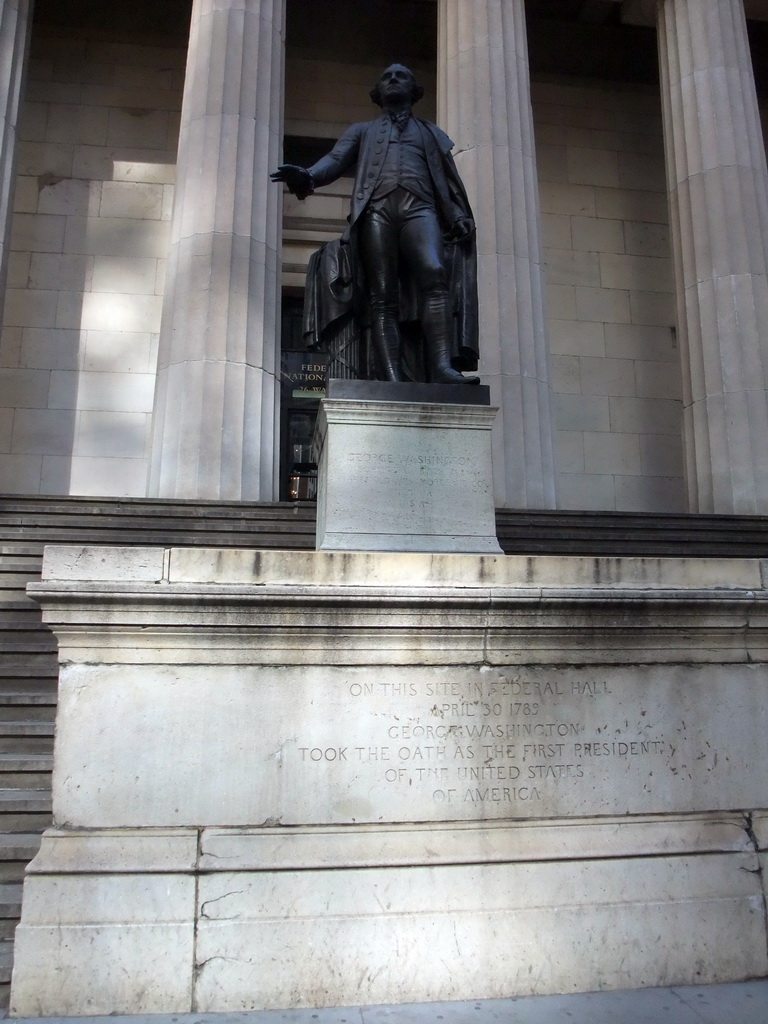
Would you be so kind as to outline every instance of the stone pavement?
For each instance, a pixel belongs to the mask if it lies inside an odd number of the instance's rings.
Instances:
[[[261,1011],[237,1013],[110,1016],[67,1018],[15,1018],[22,1024],[180,1024],[438,1024],[607,1024],[768,1024],[768,980],[696,987],[679,987],[555,996],[538,996],[513,999],[343,1008]]]

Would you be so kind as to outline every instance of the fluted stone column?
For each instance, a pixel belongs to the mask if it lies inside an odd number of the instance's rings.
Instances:
[[[768,225],[768,177],[742,0],[659,0],[659,44],[673,244],[678,298],[678,324],[683,365],[684,436],[690,509],[694,511],[737,514],[768,513]]]
[[[12,218],[20,96],[26,61],[33,0],[0,0],[0,297],[4,297],[8,258],[10,230]]]
[[[520,508],[550,508],[555,506],[555,480],[547,334],[540,252],[539,210],[523,0],[440,0],[438,58],[439,122],[455,142],[457,165],[469,192],[477,224],[482,378],[491,385],[492,401],[500,407],[493,438],[496,505]]]
[[[194,0],[186,82],[183,104],[172,236],[160,342],[149,488],[151,496],[209,499],[270,500],[276,497],[278,454],[278,272],[282,190],[269,182],[269,170],[278,164],[282,113],[285,0]]]

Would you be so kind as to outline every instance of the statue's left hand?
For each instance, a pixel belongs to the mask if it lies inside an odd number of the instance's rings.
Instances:
[[[447,242],[463,242],[471,238],[475,231],[475,224],[471,217],[460,217],[455,220],[451,228],[447,233],[445,237]]]

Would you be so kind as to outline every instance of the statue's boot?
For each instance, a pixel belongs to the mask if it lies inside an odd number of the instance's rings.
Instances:
[[[480,383],[480,376],[465,376],[459,371],[453,368],[450,361],[449,332],[451,317],[448,311],[446,297],[441,294],[434,294],[427,297],[422,320],[422,326],[426,337],[429,361],[430,379],[432,383],[464,384],[476,385]]]
[[[372,333],[379,371],[382,375],[384,380],[392,382],[404,382],[405,378],[403,374],[400,350],[400,341],[399,330],[396,323],[391,323],[391,316],[381,315],[375,316],[372,325]]]
[[[432,369],[431,378],[432,383],[439,383],[476,385],[480,385],[480,377],[474,375],[470,376],[466,376],[449,365],[442,365]]]

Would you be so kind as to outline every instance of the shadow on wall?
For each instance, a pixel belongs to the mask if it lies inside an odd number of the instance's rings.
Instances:
[[[149,2],[131,5],[130,15],[100,12],[84,29],[80,24],[97,6],[87,2],[56,5],[43,1],[36,8],[27,85],[20,126],[18,173],[2,344],[3,390],[7,443],[0,455],[0,489],[6,492],[143,496],[145,487],[156,362],[186,52],[190,2],[165,5],[162,18]],[[171,6],[180,19],[171,38],[167,31]]]

